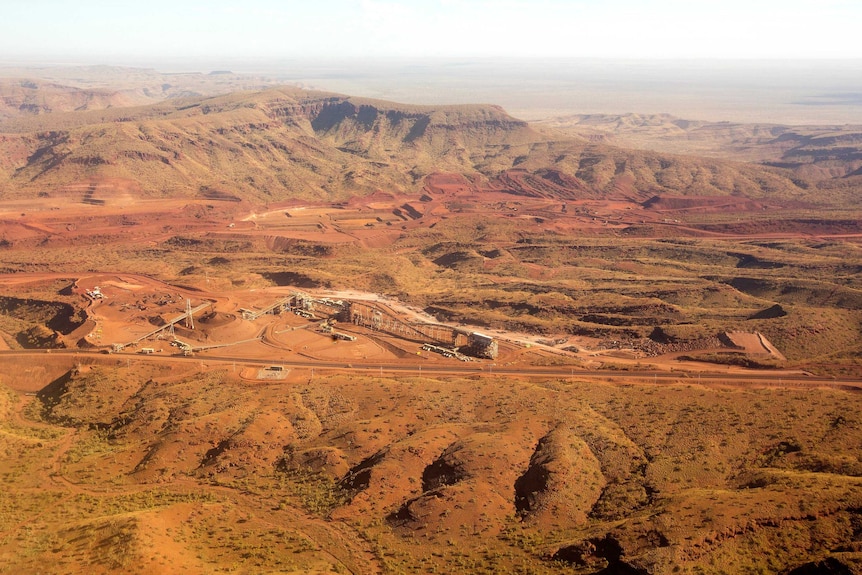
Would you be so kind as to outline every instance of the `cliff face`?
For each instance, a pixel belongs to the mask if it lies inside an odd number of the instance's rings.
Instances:
[[[589,143],[579,138],[538,131],[494,105],[424,107],[404,105],[290,88],[171,100],[154,105],[47,114],[6,121],[0,127],[0,190],[8,196],[55,190],[73,183],[107,177],[134,180],[147,195],[195,195],[202,188],[220,189],[257,202],[292,198],[337,200],[382,190],[394,193],[418,192],[426,176],[437,171],[481,176],[521,194],[568,198],[607,196],[642,197],[664,193],[707,195],[737,194],[754,197],[773,194],[797,198],[803,191],[786,176],[759,167],[624,150]]]

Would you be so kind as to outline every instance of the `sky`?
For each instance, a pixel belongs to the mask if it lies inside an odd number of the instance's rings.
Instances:
[[[222,62],[305,58],[350,59],[488,57],[687,59],[861,59],[862,51],[858,28],[862,18],[862,2],[855,0],[321,0],[4,0],[0,9],[0,62],[66,62],[93,64],[155,65],[165,61],[193,61]]]

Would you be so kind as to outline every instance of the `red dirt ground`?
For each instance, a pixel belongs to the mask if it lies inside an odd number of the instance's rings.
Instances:
[[[505,178],[490,183],[453,174],[435,174],[427,178],[424,192],[415,197],[395,196],[384,192],[338,204],[299,204],[295,201],[255,207],[244,203],[204,199],[136,200],[134,184],[122,181],[89,181],[31,201],[0,202],[0,241],[16,251],[42,245],[57,247],[119,243],[156,244],[179,234],[192,233],[227,239],[263,237],[272,246],[299,240],[370,247],[390,246],[406,229],[431,228],[449,217],[503,218],[565,233],[612,235],[640,225],[672,235],[722,237],[722,233],[701,231],[686,223],[684,215],[696,205],[705,210],[730,210],[725,216],[750,207],[727,199],[687,198],[683,201],[652,201],[662,207],[660,211],[628,198],[561,200],[553,195],[554,188],[529,191],[527,174],[516,170],[506,174],[512,184],[507,187]],[[194,331],[177,324],[176,337],[196,347],[247,342],[219,349],[218,354],[276,361],[310,360],[321,361],[344,360],[365,363],[389,363],[417,353],[419,344],[349,326],[357,341],[334,341],[327,334],[317,333],[309,321],[292,314],[262,317],[253,322],[241,319],[240,308],[259,309],[292,292],[288,287],[225,293],[206,293],[165,284],[144,276],[106,273],[78,274],[75,291],[83,298],[86,290],[99,286],[107,299],[93,303],[88,311],[91,321],[66,338],[73,347],[81,340],[98,349],[132,341],[184,312],[187,299],[194,306],[211,304],[197,316]],[[523,334],[497,333],[499,339],[522,342],[518,345],[502,345],[499,365],[529,364],[543,354],[581,359],[588,367],[596,352],[571,353],[539,346],[537,340]],[[17,284],[48,279],[48,275],[29,276],[21,273],[0,277],[5,292]],[[159,339],[139,343],[161,354],[177,352],[166,332]],[[460,362],[427,352],[414,365]],[[729,238],[775,238],[775,233],[745,235],[725,234]],[[590,341],[570,339],[565,344],[589,348]],[[795,228],[787,237],[802,237],[807,230]],[[614,360],[640,362],[636,354]],[[201,358],[213,352],[199,351]],[[259,336],[261,341],[245,342]]]
[[[544,190],[531,190],[521,174],[515,173],[508,178],[519,185],[506,185],[507,180],[488,183],[473,181],[457,174],[435,174],[427,177],[424,191],[417,196],[394,196],[383,192],[339,204],[299,204],[294,201],[255,207],[245,203],[202,199],[137,199],[134,183],[117,180],[85,182],[34,200],[0,202],[0,240],[19,248],[40,245],[59,246],[92,243],[158,242],[183,233],[204,232],[232,238],[265,236],[271,243],[289,239],[338,244],[348,243],[366,247],[389,246],[405,230],[433,227],[443,219],[468,215],[509,219],[516,225],[521,221],[563,233],[577,231],[579,235],[606,235],[639,229],[637,237],[696,236],[727,239],[822,236],[822,228],[805,229],[805,222],[795,222],[793,231],[742,234],[699,229],[685,221],[694,212],[699,219],[706,215],[750,214],[753,203],[725,197],[664,198],[642,202],[624,197],[601,199],[562,199]],[[758,210],[780,210],[782,206],[756,202]],[[851,229],[840,233],[841,237],[862,236]]]

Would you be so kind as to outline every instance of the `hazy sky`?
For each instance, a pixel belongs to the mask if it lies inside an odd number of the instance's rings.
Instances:
[[[862,58],[859,26],[862,21],[861,0],[370,0],[59,0],[4,0],[0,9],[0,61],[51,60],[114,64],[191,60],[220,61],[308,57],[343,58],[489,56],[651,58]]]

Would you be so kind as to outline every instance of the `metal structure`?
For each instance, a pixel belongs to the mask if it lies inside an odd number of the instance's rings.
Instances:
[[[196,352],[212,349],[228,347],[262,340],[262,335],[258,335],[257,337],[249,339],[233,342],[215,344],[201,345],[194,345],[190,343],[182,341],[178,339],[174,339],[171,345],[178,347],[183,353],[183,355],[191,355]]]
[[[337,321],[334,317],[321,322],[319,325],[318,330],[323,333],[329,334],[334,340],[351,341],[356,341],[356,336],[336,331],[334,327]]]
[[[430,344],[424,344],[421,349],[425,351],[431,351],[447,357],[453,357],[462,361],[472,361],[469,357],[459,352],[453,348],[452,349]]]
[[[144,340],[157,335],[164,331],[169,330],[173,334],[174,325],[188,319],[188,321],[193,327],[193,315],[212,305],[211,302],[206,302],[199,305],[192,309],[190,300],[187,300],[186,312],[174,318],[163,325],[125,344],[112,344],[113,351],[121,351],[126,347],[135,345]]]
[[[191,303],[191,299],[186,299],[186,327],[189,329],[194,330],[194,323],[192,310]]]
[[[85,290],[86,295],[93,300],[99,300],[104,299],[104,295],[101,291],[100,286],[96,286],[91,290]]]
[[[303,292],[295,291],[291,296],[282,298],[270,305],[260,310],[240,309],[243,319],[253,321],[265,314],[271,313],[278,314],[292,310],[298,315],[311,319],[318,317],[313,312],[318,309],[324,314],[339,314],[345,307],[344,301],[327,298],[315,298]]]
[[[298,309],[303,310],[310,312],[314,311],[315,298],[303,292],[294,292],[292,296],[294,307]]]
[[[246,320],[253,321],[265,314],[272,313],[278,314],[287,311],[291,309],[291,302],[293,298],[289,297],[285,297],[280,299],[274,303],[262,309],[257,311],[246,309],[241,309],[242,318]]]
[[[391,334],[404,339],[425,343],[430,342],[451,347],[466,344],[466,333],[449,326],[440,324],[420,323],[409,323],[402,320],[384,305],[370,302],[349,302],[349,317],[354,324]]]
[[[493,337],[476,332],[470,333],[469,344],[469,348],[472,355],[482,358],[496,359],[498,352],[498,343]]]

